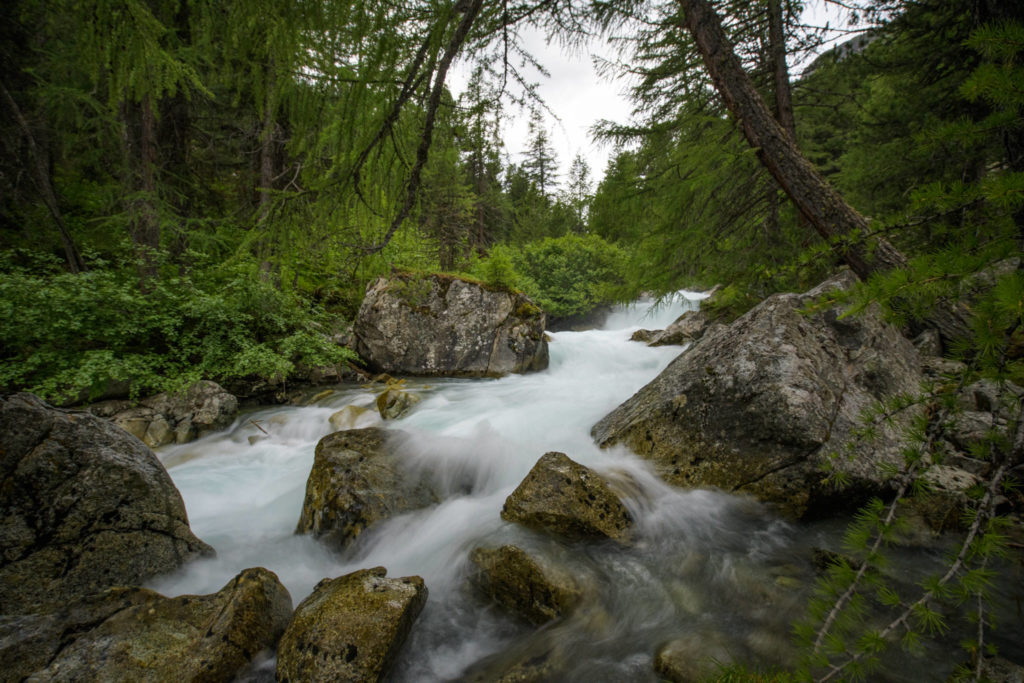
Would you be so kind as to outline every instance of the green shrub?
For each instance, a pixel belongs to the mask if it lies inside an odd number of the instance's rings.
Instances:
[[[326,334],[330,322],[324,314],[296,296],[282,292],[260,278],[255,268],[239,267],[200,282],[183,276],[155,281],[150,291],[141,294],[134,273],[101,268],[77,275],[0,265],[0,387],[29,390],[51,400],[70,400],[82,395],[99,396],[112,381],[129,381],[133,395],[178,388],[204,377],[218,381],[247,376],[270,378],[288,375],[299,364],[316,365],[340,362],[355,355],[333,344]]]

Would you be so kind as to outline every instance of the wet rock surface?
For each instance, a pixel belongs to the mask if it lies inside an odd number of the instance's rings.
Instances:
[[[0,398],[0,558],[0,604],[5,615],[37,612],[114,586],[139,584],[213,550],[191,533],[182,499],[162,464],[145,445],[110,422],[86,412],[55,409],[28,393]]]
[[[469,557],[478,570],[473,581],[484,594],[513,613],[534,624],[538,625],[565,615],[578,603],[581,597],[580,588],[572,575],[540,557],[532,555],[523,549],[513,545],[505,545],[498,548],[476,548]]]
[[[316,448],[313,466],[309,476],[297,533],[310,533],[336,549],[343,549],[372,524],[402,513],[432,505],[438,501],[423,473],[414,471],[397,455],[387,448],[388,432],[374,428],[334,432],[321,439]]]
[[[620,442],[654,463],[657,473],[669,483],[685,487],[710,486],[751,494],[797,517],[816,507],[848,506],[888,487],[879,465],[898,461],[900,424],[880,426],[878,440],[856,442],[851,450],[845,447],[861,423],[861,413],[878,400],[902,392],[916,392],[921,380],[919,356],[910,342],[872,310],[844,319],[834,308],[806,315],[801,311],[826,292],[851,286],[856,277],[847,270],[805,294],[783,294],[770,297],[729,326],[714,326],[654,380],[595,425],[591,434],[603,448]],[[834,464],[847,483],[839,492],[826,484],[823,469],[832,453],[840,453]]]
[[[606,538],[622,544],[630,544],[634,520],[619,498],[602,478],[590,469],[573,461],[563,453],[549,452],[542,456],[521,483],[506,500],[501,513],[502,519],[569,539],[590,538]]]
[[[261,568],[246,569],[215,594],[169,598],[143,588],[116,588],[78,600],[52,613],[0,618],[0,663],[6,680],[57,681],[230,681],[261,653],[273,648],[291,617],[292,599],[273,573]]]
[[[426,601],[427,590],[421,577],[386,578],[386,568],[376,567],[321,581],[310,596],[299,605],[280,643],[278,651],[277,680],[282,683],[295,683],[315,681],[379,681],[386,675]]]
[[[498,376],[544,369],[548,364],[548,348],[544,336],[545,314],[523,294],[495,289],[449,276],[397,274],[387,278],[380,278],[369,285],[354,326],[357,352],[372,366],[386,372],[428,376]]]

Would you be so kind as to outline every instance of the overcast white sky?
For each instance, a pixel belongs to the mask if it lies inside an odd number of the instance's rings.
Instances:
[[[602,177],[609,158],[613,151],[610,146],[594,144],[589,134],[590,128],[601,118],[623,123],[628,121],[632,108],[625,96],[626,83],[600,78],[592,65],[593,53],[612,60],[615,52],[608,45],[594,44],[586,50],[569,53],[556,44],[547,45],[541,33],[523,31],[524,45],[550,72],[550,79],[537,74],[532,80],[539,83],[538,91],[550,111],[560,119],[545,115],[551,141],[561,167],[560,180],[564,180],[570,163],[577,153],[582,153],[590,165],[592,179],[595,184]],[[511,120],[505,124],[504,136],[505,152],[514,163],[518,163],[527,141],[528,112],[509,108],[506,113]],[[842,26],[846,23],[837,5],[820,0],[809,0],[803,23],[822,25],[828,20],[832,26]],[[456,65],[451,77],[450,87],[456,95],[462,90],[468,77],[463,65]]]

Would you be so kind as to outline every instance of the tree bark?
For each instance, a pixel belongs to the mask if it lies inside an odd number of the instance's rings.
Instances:
[[[748,141],[757,151],[758,157],[816,231],[825,239],[853,238],[867,229],[868,221],[844,200],[818,173],[796,147],[794,141],[773,116],[740,63],[726,37],[719,18],[707,0],[680,0],[685,12],[686,27],[693,36],[718,92],[731,112],[736,116]],[[907,265],[905,258],[885,240],[881,239],[870,253],[861,245],[849,244],[841,246],[843,258],[862,280],[876,272]]]
[[[738,120],[745,136],[763,164],[775,178],[810,225],[825,239],[836,244],[843,259],[861,279],[895,268],[906,268],[907,261],[904,255],[883,238],[877,237],[864,244],[869,221],[847,203],[800,152],[791,136],[774,117],[740,63],[709,0],[680,0],[685,16],[685,27],[692,36],[716,88],[729,110]],[[951,302],[937,308],[927,319],[928,325],[937,329],[945,342],[966,337],[970,333],[963,307]]]
[[[49,173],[43,160],[30,127],[17,104],[4,85],[0,82],[0,93],[27,141],[30,159],[29,165],[43,200],[57,227],[70,271],[75,275],[87,269],[63,219]]]
[[[769,56],[774,83],[776,119],[789,134],[794,142],[796,141],[795,120],[787,61],[787,55],[782,7],[782,0],[768,0],[769,51]]]

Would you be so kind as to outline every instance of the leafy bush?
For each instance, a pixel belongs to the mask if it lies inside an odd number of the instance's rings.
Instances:
[[[72,400],[86,395],[96,397],[115,381],[129,381],[133,395],[177,388],[202,378],[218,380],[248,376],[271,377],[288,375],[299,363],[313,365],[340,362],[354,354],[333,344],[325,334],[330,320],[298,298],[280,291],[261,279],[254,269],[240,267],[200,283],[184,276],[155,281],[150,292],[140,293],[135,275],[106,268],[77,275],[31,270],[0,263],[4,274],[0,286],[0,387],[27,389],[52,400]]]
[[[625,285],[622,269],[627,257],[621,248],[607,242],[596,234],[582,236],[572,235],[545,239],[524,245],[513,261],[516,270],[522,273],[528,286],[524,288],[550,316],[563,317],[587,313],[602,305],[618,300]]]

